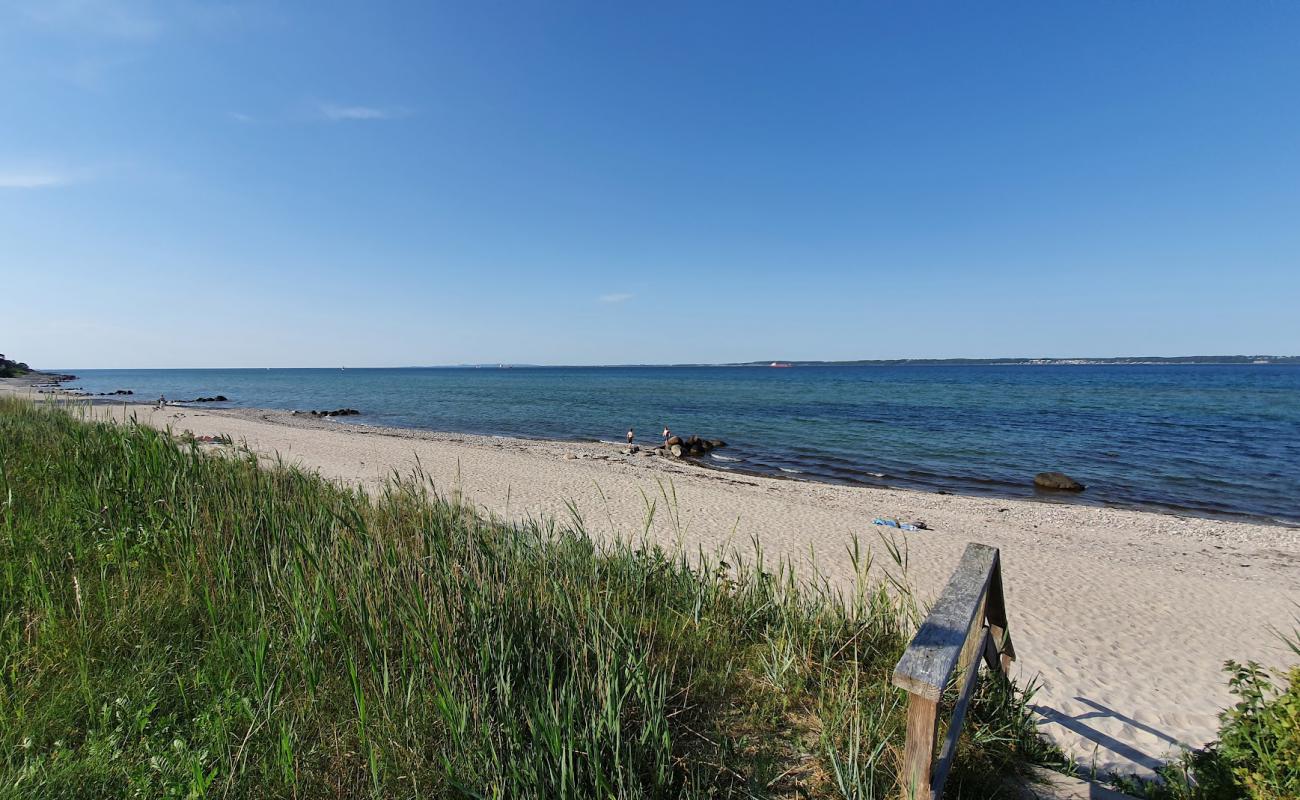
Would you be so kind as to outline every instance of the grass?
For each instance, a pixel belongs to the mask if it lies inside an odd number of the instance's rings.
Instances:
[[[896,797],[906,697],[888,682],[918,615],[910,593],[867,582],[871,552],[851,547],[860,580],[844,594],[752,555],[668,552],[644,542],[598,544],[575,521],[516,526],[485,519],[436,492],[422,474],[398,477],[371,495],[280,464],[267,467],[232,446],[205,447],[142,426],[87,423],[62,410],[0,397],[0,797],[418,797],[557,798]],[[948,796],[996,796],[1007,772],[1051,755],[1034,733],[1024,692],[987,680],[968,718]]]

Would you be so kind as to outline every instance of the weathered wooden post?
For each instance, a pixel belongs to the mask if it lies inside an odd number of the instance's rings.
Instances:
[[[1014,656],[1008,635],[998,549],[973,542],[967,546],[958,567],[895,668],[892,682],[909,692],[907,736],[902,768],[905,796],[917,800],[936,800],[941,797],[946,777],[954,759],[964,717],[977,683],[981,656],[1001,675],[1005,675]],[[961,685],[949,728],[935,765],[938,702],[955,674],[960,676]]]

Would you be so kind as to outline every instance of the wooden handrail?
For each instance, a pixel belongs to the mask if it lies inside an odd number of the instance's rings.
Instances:
[[[978,681],[980,659],[1004,679],[1015,656],[1009,633],[998,549],[974,542],[967,546],[958,567],[895,668],[892,682],[909,692],[907,738],[903,764],[903,778],[906,796],[914,800],[939,800],[956,751],[966,711]],[[935,760],[938,704],[955,673],[961,675],[961,687],[937,764]]]

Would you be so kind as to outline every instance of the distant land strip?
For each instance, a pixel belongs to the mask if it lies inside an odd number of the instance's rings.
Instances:
[[[1169,365],[1264,364],[1300,364],[1300,356],[1246,355],[1223,355],[1219,356],[1187,356],[1165,357],[1149,356],[1094,358],[1002,358],[980,359],[968,358],[817,361],[786,360],[745,362],[737,366],[756,366],[776,364],[787,364],[797,366],[881,366],[936,365],[997,366],[1006,365]]]
[[[424,368],[538,368],[677,367],[744,367],[767,366],[1007,366],[1118,365],[1300,365],[1300,356],[1252,355],[1234,355],[1194,356],[1144,356],[1093,358],[943,358],[834,360],[764,360],[716,363],[688,362],[654,364],[646,363],[583,365],[546,365],[522,363],[469,363],[449,365],[433,365]]]

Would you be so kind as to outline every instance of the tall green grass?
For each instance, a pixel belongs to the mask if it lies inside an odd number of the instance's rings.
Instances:
[[[437,493],[422,474],[398,477],[371,495],[286,466],[260,467],[254,457],[229,446],[211,450],[144,427],[88,423],[62,411],[0,397],[0,797],[476,797],[507,798],[884,797],[896,794],[906,696],[888,681],[917,616],[911,595],[867,582],[871,553],[851,548],[860,579],[849,593],[798,579],[788,565],[766,563],[761,555],[671,553],[644,542],[598,544],[575,523],[515,526],[483,518]],[[989,680],[971,714],[949,796],[994,796],[1005,772],[1044,753],[1018,691]]]

